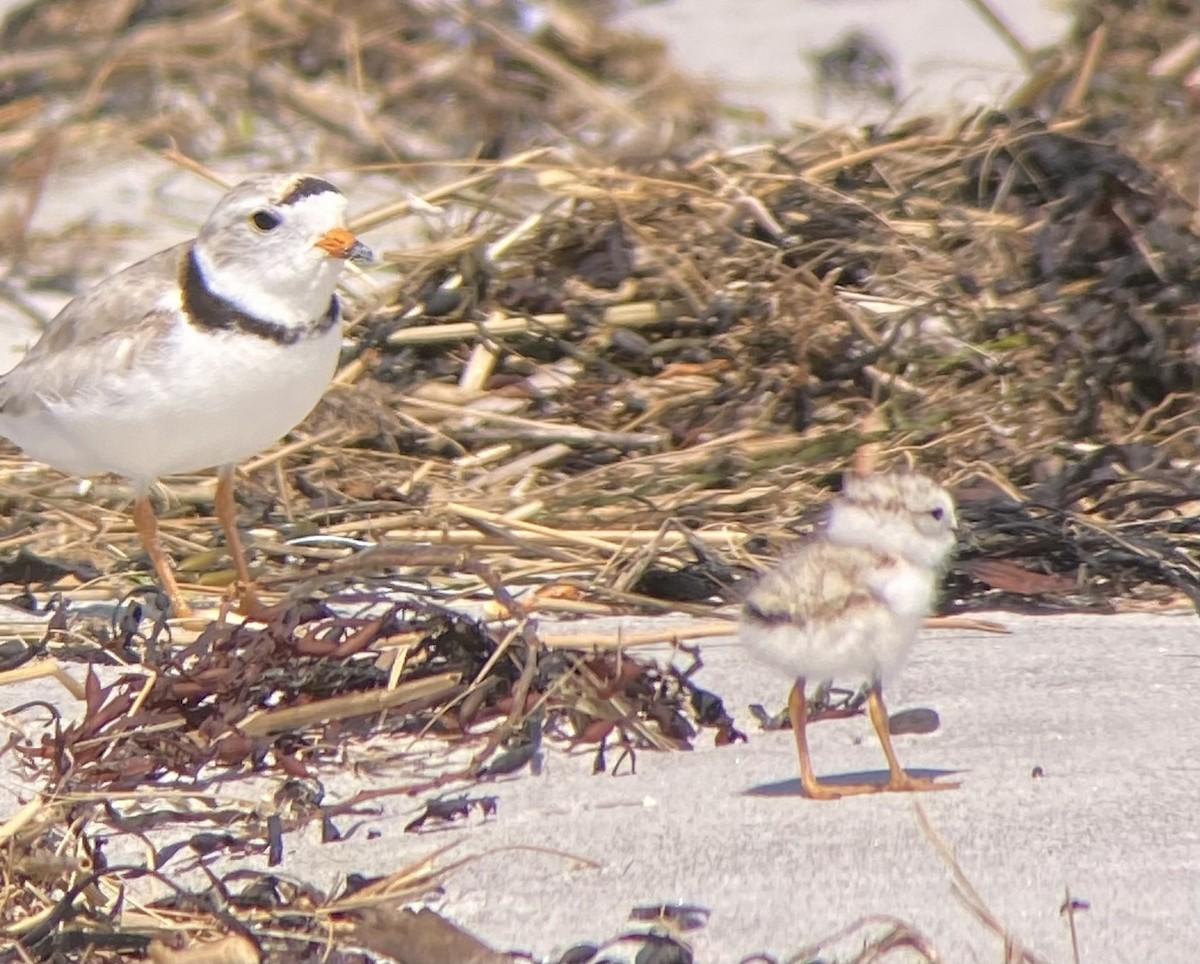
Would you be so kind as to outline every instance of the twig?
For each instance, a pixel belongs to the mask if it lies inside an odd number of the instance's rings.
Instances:
[[[923,808],[918,802],[913,804],[918,823],[926,837],[946,865],[953,879],[952,892],[984,926],[1002,940],[1005,950],[1004,961],[1008,964],[1050,964],[1047,960],[1026,949],[999,921],[986,905],[981,896],[967,877],[953,854],[949,844],[934,828]]]
[[[521,152],[502,161],[487,165],[481,170],[466,177],[423,193],[418,202],[411,198],[389,203],[355,218],[349,227],[356,233],[365,232],[407,215],[416,204],[430,206],[458,195],[472,187],[488,182],[502,172],[523,168],[553,153],[553,148],[541,147]],[[479,167],[478,162],[471,162],[473,167]]]
[[[539,421],[468,406],[456,405],[410,396],[401,401],[401,407],[456,416],[467,419],[489,422],[506,427],[508,436],[514,434],[513,430],[519,430],[522,438],[541,443],[561,442],[566,444],[616,448],[621,450],[655,448],[662,446],[663,438],[660,434],[601,431],[576,425]]]
[[[1034,69],[1035,63],[1034,59],[1027,47],[1017,36],[1010,26],[991,6],[986,0],[965,0],[992,29],[1009,48],[1021,63],[1026,72],[1030,72]]]
[[[561,334],[568,332],[577,325],[577,320],[564,313],[545,314],[528,317],[513,317],[496,311],[481,322],[458,322],[397,329],[387,336],[387,343],[394,347],[464,341],[479,336],[498,338],[528,334],[554,333]],[[601,312],[599,320],[601,324],[635,329],[683,321],[678,317],[679,303],[642,302],[608,307]]]
[[[1081,65],[1069,91],[1063,101],[1060,113],[1068,115],[1080,112],[1106,45],[1108,34],[1107,23],[1102,22],[1090,35]]]

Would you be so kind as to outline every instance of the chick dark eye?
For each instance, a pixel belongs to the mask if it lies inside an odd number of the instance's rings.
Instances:
[[[279,215],[267,210],[261,210],[253,213],[250,219],[254,227],[261,232],[268,232],[279,226],[282,220]]]
[[[943,509],[939,507],[931,510],[930,514],[934,520],[939,521],[943,519],[945,514]]]

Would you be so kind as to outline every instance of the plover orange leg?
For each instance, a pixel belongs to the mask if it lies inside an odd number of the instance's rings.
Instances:
[[[192,608],[183,597],[178,585],[172,564],[162,547],[156,515],[148,496],[143,495],[135,499],[132,515],[136,530],[146,551],[150,558],[162,589],[170,600],[174,617],[185,618],[195,615]]]

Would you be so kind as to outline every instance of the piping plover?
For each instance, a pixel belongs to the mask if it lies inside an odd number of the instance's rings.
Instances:
[[[177,614],[190,614],[163,549],[148,492],[159,476],[219,467],[215,508],[241,583],[248,586],[251,580],[236,527],[232,474],[236,463],[262,450],[294,427],[317,404],[334,371],[342,339],[335,287],[346,260],[371,261],[371,252],[345,228],[346,199],[330,182],[308,174],[260,175],[235,186],[218,203],[194,240],[169,248],[115,274],[68,303],[14,369],[0,377],[0,432],[37,460],[76,476],[116,473],[130,480],[136,493],[132,519]]]
[[[796,681],[789,698],[789,713],[799,756],[802,787],[807,797],[825,799],[867,792],[953,789],[957,785],[912,777],[900,767],[892,747],[881,686],[902,664],[933,604],[941,570],[955,544],[956,515],[952,496],[928,478],[912,472],[845,477],[842,494],[833,502],[824,528],[758,580],[745,597],[740,630],[741,640],[765,660],[788,672]],[[868,711],[887,759],[890,775],[886,784],[823,785],[816,780],[807,744],[805,683],[850,677],[868,681]]]

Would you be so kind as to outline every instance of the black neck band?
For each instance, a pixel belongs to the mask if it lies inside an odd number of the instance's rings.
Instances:
[[[299,329],[259,318],[243,311],[228,300],[212,292],[207,286],[196,259],[194,246],[189,250],[182,272],[181,285],[183,308],[189,322],[203,329],[237,331],[285,345],[295,343],[303,339],[325,333],[339,321],[339,308],[336,296],[332,297],[325,312],[307,328]]]

